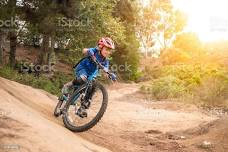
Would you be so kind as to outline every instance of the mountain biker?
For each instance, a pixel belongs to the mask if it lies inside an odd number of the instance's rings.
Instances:
[[[114,43],[111,38],[105,37],[104,37],[100,39],[97,44],[97,47],[93,48],[84,48],[83,51],[83,55],[84,53],[87,57],[79,61],[74,67],[75,79],[65,84],[64,85],[62,89],[62,94],[65,95],[69,93],[69,89],[73,87],[75,85],[81,85],[86,82],[88,77],[94,73],[97,69],[97,68],[96,64],[90,59],[96,60],[104,67],[104,71],[107,71],[108,73],[109,67],[109,60],[107,59],[111,54],[115,47]],[[116,75],[112,73],[110,76],[111,79],[115,81],[116,79]],[[59,100],[63,100],[62,96],[60,96]]]

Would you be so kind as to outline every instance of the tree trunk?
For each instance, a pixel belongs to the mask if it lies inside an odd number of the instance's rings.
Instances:
[[[146,46],[145,51],[145,58],[149,57],[148,56],[148,48]]]
[[[4,65],[3,64],[3,51],[4,39],[4,35],[3,31],[0,30],[0,66]]]
[[[49,49],[50,51],[48,53],[48,63],[50,66],[53,62],[54,57],[55,58],[54,46],[55,42],[54,38],[51,38],[51,48]]]
[[[15,67],[16,61],[15,57],[16,59],[16,53],[17,39],[16,33],[13,29],[9,34],[10,38],[10,50],[9,63],[11,67]]]
[[[10,50],[9,63],[11,67],[14,67],[16,62],[16,58],[15,60],[16,54],[17,38],[16,30],[14,29],[17,28],[13,25],[11,25],[10,28],[9,36],[10,40]],[[9,0],[8,4],[11,9],[10,15],[10,19],[13,18],[13,22],[15,22],[16,10],[16,0]]]
[[[38,58],[39,61],[38,62],[40,65],[45,64],[49,63],[48,62],[48,57],[49,43],[49,36],[45,34],[43,35],[42,50],[40,51],[39,60]]]

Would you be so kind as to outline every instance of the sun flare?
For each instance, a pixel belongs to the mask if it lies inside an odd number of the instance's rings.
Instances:
[[[172,2],[175,8],[179,9],[187,14],[188,18],[188,22],[187,26],[185,30],[197,33],[200,39],[205,42],[209,41],[224,40],[228,40],[228,11],[227,7],[228,5],[228,1],[226,0],[172,0]]]

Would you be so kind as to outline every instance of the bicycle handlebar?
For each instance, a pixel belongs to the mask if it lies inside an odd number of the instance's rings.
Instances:
[[[116,77],[115,74],[113,79],[113,73],[106,70],[105,71],[105,67],[98,61],[97,60],[95,57],[91,57],[92,61],[101,69],[106,73],[108,74],[108,76],[112,81],[116,81]]]
[[[106,73],[110,75],[111,73],[109,71],[105,71],[104,69],[105,67],[95,59],[92,58],[93,61],[97,64],[100,69],[101,69]]]

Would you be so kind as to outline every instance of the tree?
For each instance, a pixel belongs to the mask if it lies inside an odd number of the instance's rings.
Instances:
[[[51,59],[51,56],[54,55],[54,43],[58,36],[62,36],[63,38],[66,33],[58,34],[58,24],[57,20],[59,17],[63,17],[74,18],[74,14],[77,15],[76,13],[77,5],[76,6],[77,1],[71,0],[55,0],[57,1],[49,0],[24,0],[22,6],[23,11],[24,9],[24,19],[28,24],[28,28],[26,28],[30,31],[27,33],[31,33],[36,32],[33,34],[37,37],[41,37],[42,41],[42,45],[39,57],[38,63],[41,64],[49,64]],[[48,45],[50,41],[52,45]]]
[[[185,32],[187,33],[182,33],[178,34],[173,42],[173,46],[170,48],[166,49],[160,57],[161,60],[163,64],[174,64],[180,62],[187,62],[196,60],[196,61],[200,59],[201,60],[205,57],[205,53],[201,42],[196,34],[191,32]]]
[[[9,63],[11,67],[14,67],[16,63],[16,53],[17,39],[16,28],[14,24],[12,24],[10,30],[9,34],[10,42],[10,48]],[[15,0],[9,0],[8,3],[9,13],[10,14],[9,17],[10,17],[9,20],[11,20],[11,18],[14,23],[15,23],[16,13],[16,5],[17,1]]]
[[[128,4],[123,6],[128,6],[130,13],[124,16],[125,10],[121,10],[120,1],[112,0],[106,0],[102,1],[96,0],[54,0],[20,0],[15,7],[16,10],[15,15],[19,21],[24,23],[23,30],[19,30],[22,25],[17,25],[18,32],[14,38],[11,34],[12,41],[15,40],[23,44],[32,44],[34,39],[38,39],[42,40],[41,49],[38,59],[40,64],[45,64],[49,63],[54,49],[53,48],[54,44],[61,46],[67,45],[68,51],[73,56],[67,56],[65,60],[73,61],[69,63],[78,61],[78,58],[81,54],[81,49],[85,47],[92,47],[96,46],[97,40],[105,36],[111,37],[117,44],[119,44],[117,48],[121,48],[121,56],[125,56],[122,61],[128,61],[129,64],[135,64],[132,67],[133,73],[137,70],[138,58],[138,42],[135,37],[134,21],[135,19],[133,5],[126,1]],[[122,14],[115,14],[119,10],[115,11],[114,8],[120,8]],[[133,17],[133,19],[127,18],[129,17]],[[115,59],[116,62],[118,59]],[[118,7],[114,6],[118,5]]]
[[[37,29],[33,31],[35,31],[43,37],[42,51],[40,57],[40,63],[45,62],[49,59],[51,52],[54,49],[49,47],[45,41],[51,41],[53,45],[55,41],[61,44],[68,42],[67,46],[70,51],[76,55],[68,58],[74,58],[76,62],[78,54],[81,54],[81,49],[84,47],[93,47],[96,43],[99,38],[105,36],[109,36],[113,38],[117,42],[123,40],[123,33],[124,29],[121,23],[117,19],[112,16],[112,10],[115,5],[115,1],[106,0],[101,2],[97,0],[89,0],[85,1],[81,0],[70,0],[66,1],[64,0],[60,1],[42,0],[41,1],[35,0],[30,0],[29,3],[24,3],[24,7],[26,11],[26,21],[32,25],[32,29]],[[34,11],[34,7],[37,8]],[[32,5],[30,4],[32,1]]]
[[[37,28],[38,33],[42,36],[42,45],[39,57],[38,58],[38,63],[41,64],[47,64],[48,62],[49,44],[50,38],[52,35],[54,31],[53,23],[53,19],[50,17],[53,16],[53,11],[52,2],[48,1],[39,1],[33,0],[35,1],[30,1],[31,3],[25,1],[23,6],[26,11],[25,12],[25,19],[29,24],[33,26],[33,28]]]
[[[151,2],[148,6],[144,7],[142,7],[142,9],[139,13],[139,20],[137,23],[137,33],[138,37],[141,42],[144,49],[147,53],[149,47],[150,48],[157,44],[160,46],[161,50],[160,54],[162,54],[162,51],[166,49],[169,45],[170,46],[173,39],[178,32],[182,31],[184,27],[186,24],[186,15],[179,11],[174,9],[170,0],[154,0],[156,1],[151,1]]]
[[[0,66],[3,65],[3,53],[4,45],[4,41],[5,37],[4,39],[5,35],[4,31],[0,29]]]
[[[9,35],[10,43],[10,49],[9,62],[10,66],[14,67],[15,63],[16,45],[16,25],[13,23],[15,23],[16,11],[16,0],[4,0],[0,2],[0,18],[2,23],[0,29],[0,62],[2,65],[3,61],[3,45],[4,45],[3,41],[7,34]]]
[[[0,65],[3,65],[3,54],[4,44],[4,40],[6,36],[5,28],[7,28],[2,24],[1,23],[0,30]],[[6,1],[1,1],[0,4],[0,19],[1,21],[5,21],[6,20],[6,16],[5,11],[6,11],[5,7],[7,3]]]
[[[201,42],[198,37],[196,33],[189,32],[185,32],[185,33],[178,34],[175,39],[173,43],[174,48],[176,48],[180,49],[184,52],[188,54],[193,57],[196,56],[200,56],[203,51],[203,47]]]
[[[157,26],[158,32],[156,32],[157,38],[159,41],[161,45],[163,50],[164,50],[169,46],[172,44],[173,39],[175,36],[177,34],[182,31],[184,27],[186,24],[186,17],[182,12],[178,11],[175,11],[173,10],[167,13],[161,14],[162,17],[160,21],[158,23],[157,21]],[[158,38],[161,37],[161,39]],[[161,53],[162,55],[162,52]]]
[[[189,61],[191,58],[191,56],[187,53],[178,48],[170,48],[166,49],[160,57],[160,61],[161,61],[163,65],[167,65],[179,63],[183,63]]]
[[[73,21],[77,24],[69,24],[67,25],[63,22],[64,23],[61,29],[61,33],[62,32],[64,31],[64,35],[65,39],[69,39],[69,43],[68,47],[70,50],[70,52],[75,55],[71,57],[74,62],[78,61],[79,57],[80,57],[82,48],[87,47],[92,47],[96,46],[98,39],[105,36],[110,37],[117,43],[118,43],[122,42],[125,37],[125,32],[124,34],[125,29],[122,22],[117,18],[113,16],[112,12],[115,5],[116,5],[115,1],[109,0],[100,1],[98,0],[88,0],[86,1],[80,0],[78,6],[78,16],[77,16],[72,20],[66,20],[69,22]]]
[[[153,1],[153,2],[150,6],[146,7],[140,6],[143,4],[138,4],[142,9],[140,10],[138,15],[139,15],[136,25],[136,31],[137,37],[140,41],[143,48],[145,52],[145,56],[147,57],[150,50],[149,49],[153,47],[155,45],[155,41],[153,39],[155,30],[156,30],[153,24],[156,21],[154,20],[158,20],[158,16],[157,16],[153,13],[155,9],[154,4],[155,1]]]
[[[139,43],[136,37],[136,32],[135,25],[137,18],[137,8],[136,4],[132,1],[128,0],[121,0],[120,2],[119,0],[114,10],[114,16],[119,17],[121,22],[123,22],[126,30],[123,34],[127,37],[122,41],[120,41],[117,45],[117,50],[114,55],[114,60],[117,64],[122,66],[129,67],[129,69],[127,68],[124,70],[119,71],[119,72],[123,77],[124,79],[131,80],[135,80],[137,79],[139,75],[138,71],[139,59]]]

